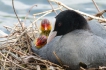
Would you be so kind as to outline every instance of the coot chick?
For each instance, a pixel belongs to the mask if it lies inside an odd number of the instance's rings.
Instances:
[[[55,25],[53,32],[55,32],[55,34],[54,35],[50,35],[49,37],[48,44],[44,46],[44,47],[38,50],[35,50],[36,53],[38,53],[38,55],[45,59],[49,60],[54,63],[59,64],[59,63],[56,57],[53,53],[54,51],[58,57],[64,65],[68,65],[70,67],[66,70],[79,70],[79,63],[85,63],[89,69],[89,67],[96,67],[104,65],[106,65],[106,44],[103,38],[100,37],[92,33],[86,20],[83,16],[76,12],[71,10],[66,10],[64,11],[63,11],[56,16],[56,20]],[[53,38],[54,37],[56,38]],[[53,40],[50,40],[51,39]]]
[[[51,24],[49,20],[47,19],[43,19],[41,22],[40,28],[41,32],[38,38],[33,41],[35,42],[33,42],[36,48],[39,49],[43,47],[43,45],[44,47],[47,42],[47,39],[51,31]]]
[[[51,23],[48,19],[43,19],[41,22],[40,28],[41,32],[41,35],[44,35],[48,37],[50,33],[52,28]]]
[[[42,35],[38,37],[34,42],[36,48],[39,49],[45,46],[47,42],[47,37],[48,36]]]

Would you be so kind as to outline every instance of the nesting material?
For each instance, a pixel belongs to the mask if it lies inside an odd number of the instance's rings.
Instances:
[[[23,30],[22,27],[18,25],[16,26],[14,27],[16,28],[11,29],[10,33],[11,32],[7,37],[4,37],[8,39],[3,42],[2,40],[0,47],[0,66],[2,70],[5,69],[5,70],[9,70],[13,69],[11,70],[15,69],[14,70],[18,69],[25,70],[48,70],[46,69],[51,70],[64,70],[61,66],[57,65],[46,60],[41,59],[40,57],[31,51],[31,42],[34,41],[32,40],[36,38],[37,34],[39,34],[38,30],[35,28],[36,29],[29,28],[31,29],[27,29],[25,26]]]

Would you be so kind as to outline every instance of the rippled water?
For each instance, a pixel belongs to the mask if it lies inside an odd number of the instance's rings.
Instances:
[[[34,7],[32,11],[31,11],[29,16],[28,17],[26,24],[27,25],[29,25],[29,22],[34,20],[32,15],[35,13],[44,11],[52,9],[51,8],[51,7],[48,2],[47,0],[14,0],[15,6],[15,8],[19,17],[20,17],[20,19],[24,20],[24,18],[26,15],[26,14],[31,6],[35,4],[38,6],[36,7]],[[0,0],[0,30],[2,30],[6,32],[6,30],[3,26],[3,25],[12,26],[14,26],[12,25],[18,22],[15,15],[13,11],[12,5],[12,1],[10,0]],[[91,14],[94,14],[98,12],[95,7],[93,3],[92,4],[92,0],[58,0],[72,8],[77,9],[84,12]],[[106,7],[106,0],[95,0],[100,9],[100,10],[104,10]],[[55,13],[51,13],[53,14],[50,14],[43,18],[47,18],[51,20],[49,21],[54,21]],[[55,5],[54,2],[53,4]]]

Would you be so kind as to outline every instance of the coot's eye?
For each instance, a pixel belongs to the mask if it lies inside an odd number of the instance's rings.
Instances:
[[[58,26],[61,26],[62,24],[63,23],[59,23]]]

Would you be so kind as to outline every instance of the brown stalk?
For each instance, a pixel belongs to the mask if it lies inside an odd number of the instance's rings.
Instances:
[[[12,4],[14,12],[22,28],[23,30],[24,28],[22,25],[21,21],[20,21],[15,9],[14,4],[14,0],[12,0]]]

